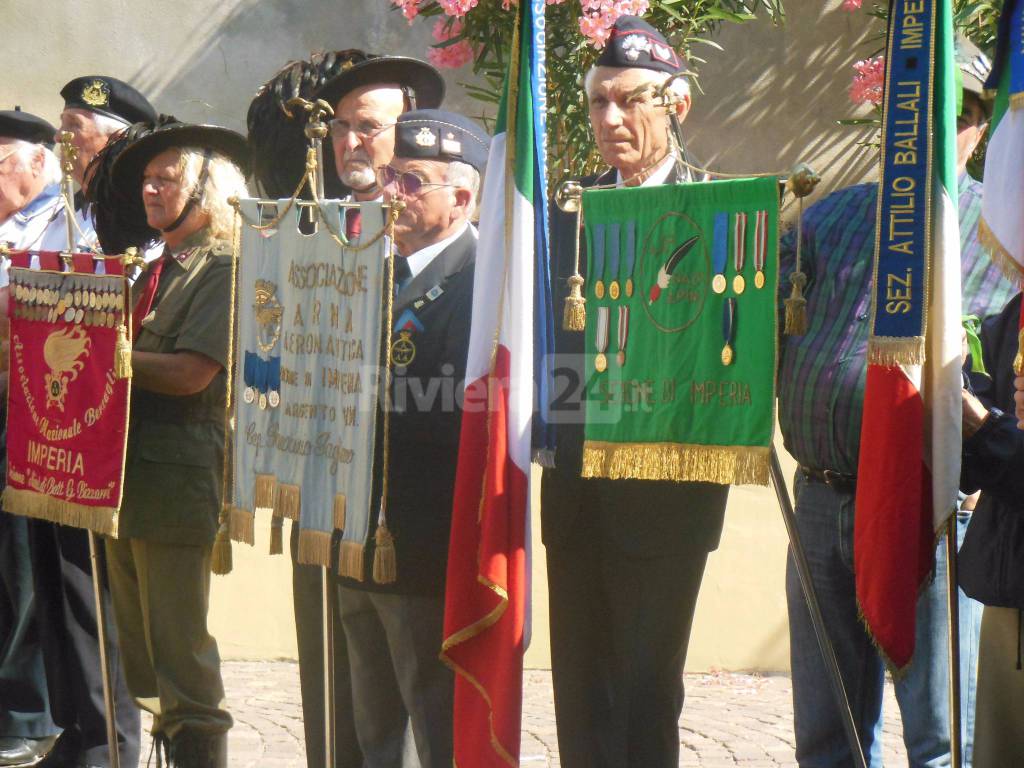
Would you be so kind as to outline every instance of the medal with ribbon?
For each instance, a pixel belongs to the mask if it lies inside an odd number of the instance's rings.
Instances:
[[[733,346],[735,335],[736,309],[737,305],[736,298],[730,297],[725,300],[723,307],[723,313],[722,330],[724,341],[724,345],[721,354],[721,360],[723,365],[727,366],[731,365],[734,359],[734,350]]]
[[[713,234],[712,253],[712,264],[714,275],[712,282],[712,289],[717,295],[725,292],[727,285],[725,274],[728,251],[728,213],[715,213]]]
[[[625,305],[619,305],[618,310],[618,325],[617,329],[618,345],[618,349],[616,357],[617,362],[620,367],[625,366],[626,356],[626,348],[628,339],[629,327],[629,307]]]
[[[742,294],[745,289],[745,279],[742,273],[745,265],[746,255],[747,212],[736,212],[734,222],[734,268],[736,273],[733,279],[733,289],[736,294]]]
[[[597,299],[603,299],[605,295],[604,273],[605,253],[605,225],[601,224],[595,226],[593,232],[594,259],[595,273],[594,294]]]
[[[616,301],[620,298],[621,292],[620,285],[618,280],[620,260],[620,224],[616,222],[609,225],[608,230],[610,240],[608,257],[609,261],[610,281],[608,288],[608,293],[611,300]]]
[[[756,289],[762,289],[766,283],[766,279],[764,271],[767,255],[768,212],[764,210],[756,211],[755,228],[754,259],[755,272],[754,283]]]
[[[604,372],[607,368],[607,358],[605,353],[607,349],[609,332],[610,310],[608,306],[599,306],[598,310],[595,340],[595,345],[597,352],[594,363],[595,369],[599,372]]]
[[[636,222],[631,220],[626,222],[626,254],[625,252],[627,277],[625,283],[625,293],[627,297],[632,297],[634,292],[634,279],[633,277],[636,259]]]

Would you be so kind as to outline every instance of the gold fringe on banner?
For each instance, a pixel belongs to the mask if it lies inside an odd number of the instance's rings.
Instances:
[[[330,567],[332,534],[322,531],[305,529],[300,531],[298,545],[298,557],[299,563]]]
[[[301,487],[297,485],[285,484],[278,484],[278,490],[277,503],[275,507],[275,514],[281,517],[287,518],[293,521],[298,521],[300,516],[301,506]]]
[[[2,504],[4,511],[23,516],[90,530],[100,535],[117,536],[117,508],[107,507],[94,507],[54,498],[30,490],[7,487],[3,492]]]
[[[346,521],[346,495],[341,493],[335,494],[333,510],[333,525],[336,530],[344,530]]]
[[[1002,271],[1006,278],[1016,286],[1024,286],[1024,265],[1014,258],[991,229],[983,217],[979,217],[977,231],[978,239],[994,264]]]
[[[228,575],[233,569],[233,558],[230,533],[230,510],[222,509],[217,533],[213,545],[211,555],[211,572],[215,575]]]
[[[269,555],[279,555],[283,553],[283,525],[284,519],[274,515],[271,519],[271,525],[269,551]]]
[[[228,529],[232,540],[251,545],[254,545],[254,525],[255,515],[248,510],[236,507],[231,507],[229,511],[228,524]]]
[[[393,537],[387,527],[386,523],[380,523],[375,534],[375,550],[373,564],[373,580],[379,584],[391,584],[397,580],[397,567],[396,554]]]
[[[584,444],[582,476],[592,478],[686,481],[701,481],[722,484],[748,484],[767,485],[769,481],[770,448],[757,446],[713,446],[673,443],[617,443],[587,440]]]
[[[1024,109],[1024,92],[1009,94],[1008,102],[1011,109]]]
[[[276,501],[277,481],[276,476],[265,474],[256,474],[254,482],[253,503],[255,511],[264,510],[273,512],[276,506]]]
[[[926,357],[925,348],[925,340],[924,336],[908,337],[882,337],[874,336],[869,339],[867,355],[868,364],[892,367],[902,365],[923,365]]]
[[[357,542],[347,541],[342,541],[340,546],[338,570],[339,575],[363,582],[364,572],[364,561],[365,549],[363,545]]]

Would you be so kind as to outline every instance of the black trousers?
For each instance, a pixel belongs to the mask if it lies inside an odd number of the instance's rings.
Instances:
[[[88,539],[86,530],[32,520],[28,527],[44,663],[53,719],[62,729],[61,752],[91,765],[108,766],[109,762],[98,631]],[[122,765],[133,766],[138,763],[140,747],[140,714],[125,682],[108,587],[104,583],[102,593],[106,604],[108,652],[113,687],[120,760]],[[100,540],[100,574],[106,573]]]
[[[292,523],[290,543],[293,581],[293,598],[300,672],[300,685],[308,768],[326,768],[323,643],[323,567],[299,564],[297,555],[299,524]],[[358,744],[353,715],[353,702],[347,645],[337,598],[337,580],[332,576],[332,598],[334,602],[334,628],[335,754],[335,768],[361,768],[364,759]]]
[[[598,518],[601,504],[617,504],[624,521],[629,521],[631,505],[638,517],[645,513],[644,497],[618,498],[595,492],[596,488],[608,489],[608,484],[575,481],[585,515],[569,536],[546,542],[553,682],[560,761],[563,768],[677,768],[679,757],[679,721],[684,697],[682,675],[695,607],[708,553],[707,535],[673,536],[670,555],[662,540],[651,545],[650,554],[625,546]],[[554,478],[545,475],[541,505],[554,504],[560,495],[549,487]]]

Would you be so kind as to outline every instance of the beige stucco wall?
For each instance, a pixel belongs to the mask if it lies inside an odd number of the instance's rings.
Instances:
[[[187,120],[214,122],[241,129],[251,93],[287,59],[303,57],[313,50],[355,47],[421,56],[429,40],[429,24],[409,25],[382,0],[152,0],[146,2],[6,0],[3,4],[5,77],[0,78],[0,106],[18,105],[56,120],[60,106],[58,88],[73,76],[104,72],[131,81],[151,95],[159,109]],[[872,156],[857,146],[864,133],[834,125],[834,121],[851,113],[845,96],[852,61],[871,53],[864,41],[864,17],[837,10],[837,0],[789,0],[789,23],[782,29],[763,21],[724,29],[717,37],[726,53],[704,47],[700,94],[686,126],[694,154],[723,171],[785,170],[798,160],[809,160],[825,177],[824,190],[859,180],[872,171]],[[722,546],[709,560],[690,647],[688,668],[783,670],[789,666],[783,582],[786,536],[772,492],[766,489],[736,488],[731,494]],[[210,623],[227,658],[295,658],[289,559],[266,555],[268,533],[263,520],[255,549],[235,546],[235,573],[214,580]],[[527,656],[527,666],[542,667],[548,664],[546,580],[536,505],[534,511],[533,644]],[[449,76],[450,104],[477,115],[481,108],[460,94],[459,73]]]

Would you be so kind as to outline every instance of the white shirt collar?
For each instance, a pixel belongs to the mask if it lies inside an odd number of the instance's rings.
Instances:
[[[669,154],[645,181],[639,185],[643,187],[653,186],[665,184],[674,166],[675,159],[674,155]],[[616,174],[616,186],[620,187],[624,186],[621,174],[617,169]]]
[[[434,259],[438,255],[462,235],[470,225],[467,220],[454,234],[438,242],[425,247],[407,257],[406,261],[410,270],[410,279],[415,277],[427,267]]]

